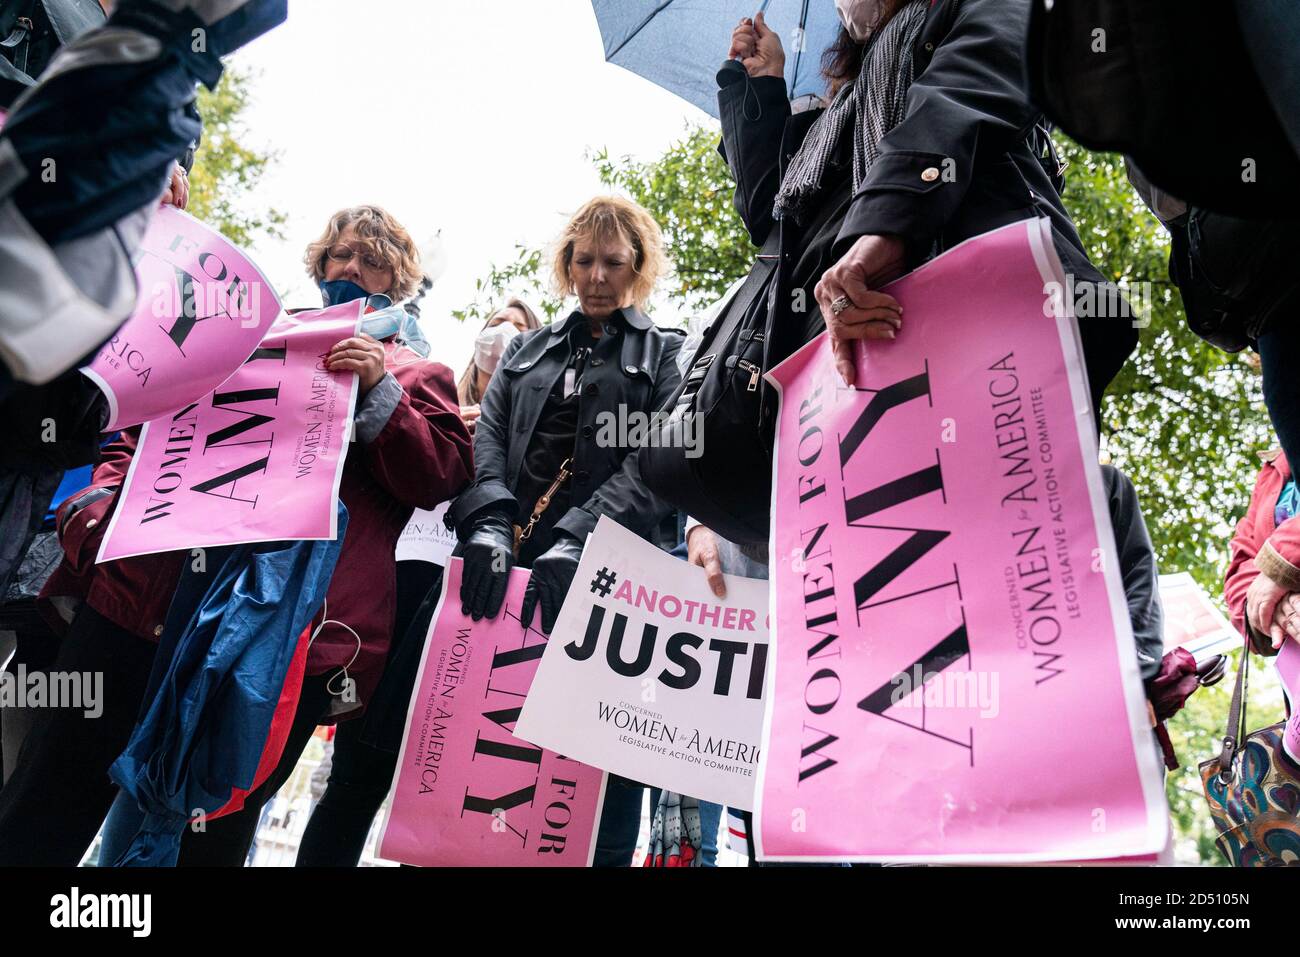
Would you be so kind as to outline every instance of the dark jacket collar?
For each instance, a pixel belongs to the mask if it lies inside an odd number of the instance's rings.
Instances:
[[[609,320],[624,327],[644,331],[651,329],[654,325],[653,321],[643,312],[635,306],[630,306],[625,309],[615,310],[611,315]],[[550,324],[550,335],[553,341],[567,335],[576,323],[588,320],[579,310],[575,310],[564,320]]]

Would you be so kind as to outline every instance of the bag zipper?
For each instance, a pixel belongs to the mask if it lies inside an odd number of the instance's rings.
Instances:
[[[747,392],[753,392],[757,390],[761,374],[761,368],[757,365],[741,358],[737,363],[738,367],[750,373],[750,380],[747,387]]]

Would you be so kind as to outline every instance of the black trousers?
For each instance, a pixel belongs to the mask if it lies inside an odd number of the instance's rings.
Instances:
[[[398,752],[367,745],[361,738],[363,722],[355,720],[341,723],[336,732],[332,765],[326,790],[313,810],[299,847],[295,865],[301,867],[356,867],[359,863],[374,819],[389,791],[398,759]]]
[[[335,737],[333,761],[326,791],[315,806],[299,847],[296,867],[357,867],[373,822],[391,786],[405,730],[405,720],[441,582],[441,567],[424,561],[398,561],[393,642],[382,679],[366,716],[339,724]]]
[[[254,840],[263,808],[275,795],[292,774],[305,747],[316,728],[325,718],[330,708],[331,696],[326,686],[337,673],[332,671],[321,675],[305,677],[299,702],[280,761],[265,782],[246,797],[243,809],[233,814],[207,822],[204,830],[196,831],[188,827],[183,836],[177,864],[182,867],[243,867]]]
[[[30,709],[30,727],[19,752],[16,768],[0,794],[0,866],[77,866],[97,833],[118,791],[107,775],[110,767],[125,748],[135,725],[155,653],[155,645],[120,628],[90,608],[83,605],[62,642],[51,671],[102,673],[102,714],[91,719],[78,709]]]
[[[5,659],[7,651],[12,650],[13,656],[5,670],[12,675],[18,675],[20,666],[26,675],[49,672],[53,667],[58,654],[60,641],[49,629],[16,626],[12,631],[0,631],[0,662]],[[13,773],[22,746],[33,720],[39,715],[39,709],[13,706],[0,708],[0,789]],[[12,636],[13,648],[9,647],[5,640],[6,635]]]

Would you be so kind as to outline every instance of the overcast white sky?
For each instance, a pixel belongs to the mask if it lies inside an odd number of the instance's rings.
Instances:
[[[475,280],[513,255],[514,243],[547,243],[579,204],[602,189],[585,151],[607,146],[614,156],[655,157],[692,122],[713,122],[694,106],[604,60],[600,36],[589,0],[293,0],[287,22],[234,56],[234,63],[260,71],[248,117],[251,146],[278,148],[282,158],[258,187],[254,200],[277,206],[290,215],[285,241],[262,241],[251,252],[289,306],[318,305],[319,295],[305,275],[300,256],[336,209],[363,202],[385,206],[423,243],[440,230],[447,267],[424,303],[423,323],[437,358],[459,371],[468,362],[477,330],[461,327],[448,314],[473,299]],[[724,57],[729,36],[718,37],[719,61]]]

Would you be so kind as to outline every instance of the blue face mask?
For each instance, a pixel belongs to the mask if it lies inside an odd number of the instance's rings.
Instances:
[[[319,284],[325,306],[332,306],[365,298],[369,295],[365,289],[348,280],[334,280],[332,281],[324,281]]]
[[[319,284],[325,307],[367,298],[367,304],[373,311],[363,318],[361,331],[382,342],[396,335],[401,343],[426,358],[431,348],[424,338],[417,321],[404,308],[393,305],[391,299],[383,294],[368,294],[362,287],[348,280],[323,281]]]

